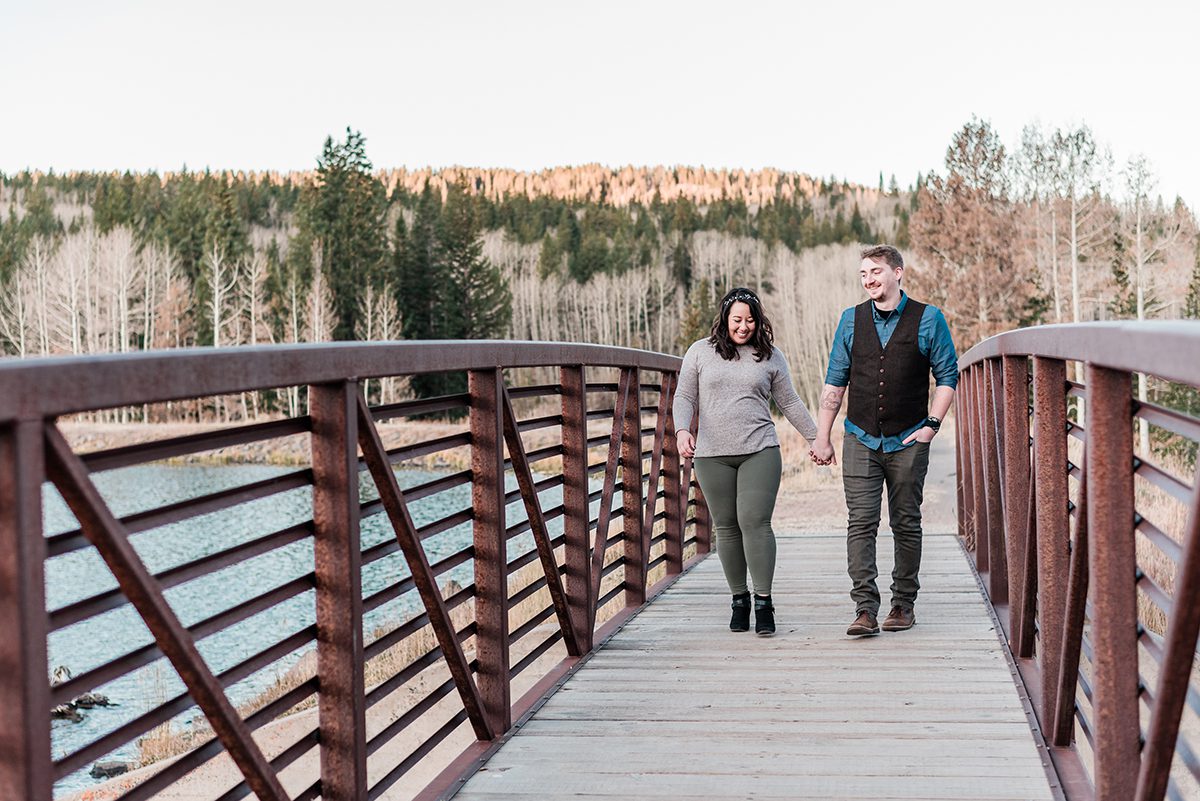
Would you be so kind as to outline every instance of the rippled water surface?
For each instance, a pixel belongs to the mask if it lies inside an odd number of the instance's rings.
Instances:
[[[132,536],[133,547],[151,571],[159,572],[311,519],[311,488],[301,488]],[[164,591],[170,606],[186,627],[313,571],[313,545],[310,537]],[[264,466],[178,466],[144,465],[97,474],[94,480],[113,512],[122,516],[276,476],[295,469]],[[166,659],[160,659],[95,689],[118,705],[84,711],[84,722],[53,721],[52,748],[55,759],[75,751],[185,689]],[[152,637],[132,607],[127,604],[51,634],[48,641],[50,667],[64,666],[76,675],[152,643]],[[315,594],[310,590],[198,642],[198,648],[213,672],[219,674],[315,622]],[[116,580],[91,547],[46,562],[47,607],[52,611],[117,587]],[[409,503],[415,523],[420,526],[471,506],[470,484]],[[252,699],[304,655],[298,650],[229,688],[235,705]],[[364,567],[362,579],[365,596],[398,581],[410,573],[402,556],[397,552]],[[417,593],[411,592],[370,612],[363,624],[368,637],[378,627],[390,627],[412,615],[419,604]],[[467,523],[423,541],[431,564],[461,548],[471,540],[471,525]],[[44,493],[47,534],[72,530],[78,524],[57,493],[49,486]],[[379,513],[361,522],[364,549],[394,536],[385,515]],[[57,795],[94,785],[86,767],[62,779],[56,786]],[[397,470],[401,487],[413,487],[443,475],[428,471]],[[470,561],[439,576],[441,583],[453,578],[465,585],[473,579]],[[510,541],[510,558],[533,547],[529,533]],[[542,508],[549,509],[561,503],[560,487],[541,493]],[[375,497],[373,482],[364,473],[359,491],[363,501]],[[520,501],[508,508],[508,524],[525,519]],[[107,758],[137,759],[136,748],[132,743]],[[194,707],[174,720],[186,728],[199,713]],[[552,536],[561,531],[561,521],[550,521]],[[509,489],[516,488],[512,475],[508,477]]]

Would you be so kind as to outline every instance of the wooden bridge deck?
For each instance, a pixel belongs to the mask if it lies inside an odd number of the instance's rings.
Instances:
[[[917,626],[909,631],[853,640],[843,634],[853,612],[847,596],[844,536],[780,535],[776,593],[780,633],[772,639],[728,632],[728,597],[716,555],[704,560],[615,635],[458,791],[457,801],[493,799],[633,798],[710,799],[1055,799],[1001,645],[972,572],[954,535],[926,535]],[[879,545],[884,603],[891,565],[891,539],[881,534]]]

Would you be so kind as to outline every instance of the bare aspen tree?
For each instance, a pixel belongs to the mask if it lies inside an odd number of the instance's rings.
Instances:
[[[389,284],[384,284],[380,292],[379,299],[376,306],[376,318],[375,329],[377,338],[384,341],[392,341],[400,338],[402,329],[402,321],[393,287]],[[399,380],[395,377],[390,376],[381,379],[381,403],[392,403],[398,400]]]
[[[143,299],[137,293],[143,282],[142,273],[145,265],[138,256],[132,230],[121,226],[111,230],[99,240],[98,273],[101,284],[107,293],[106,328],[102,335],[107,343],[106,350],[113,352],[128,352],[130,348],[131,328],[136,305]]]
[[[66,341],[66,349],[73,354],[88,352],[91,339],[88,329],[97,327],[92,303],[90,286],[95,269],[97,245],[95,230],[90,224],[79,231],[66,237],[56,253],[53,266],[54,275],[53,312]]]
[[[155,347],[183,347],[194,343],[192,295],[190,285],[182,273],[182,268],[178,260],[168,251],[164,251],[158,262],[160,273],[159,283],[163,286],[157,308],[156,318],[162,321],[162,326],[155,326],[161,333],[156,334]]]
[[[264,320],[264,315],[268,266],[266,253],[256,248],[251,253],[244,263],[241,271],[244,277],[243,286],[243,303],[246,316],[247,332],[244,341],[252,347],[260,344],[260,337],[265,341],[271,341],[270,330]],[[260,392],[249,393],[254,420],[260,418]],[[246,393],[242,393],[242,406],[246,407]]]
[[[216,348],[222,345],[222,334],[231,323],[236,315],[234,300],[239,277],[237,266],[227,260],[219,245],[215,242],[205,255],[203,266],[210,293],[208,315],[212,330],[212,346]]]
[[[164,311],[164,301],[169,289],[172,268],[168,262],[172,258],[168,246],[151,243],[144,247],[140,257],[143,263],[142,270],[142,315],[141,336],[142,348],[148,350],[156,347],[160,325],[159,317]],[[149,422],[150,410],[149,404],[143,404],[142,413],[143,422]]]
[[[377,318],[377,308],[380,298],[374,286],[368,284],[366,288],[358,293],[356,304],[357,310],[354,334],[356,340],[363,341],[371,341],[377,338],[376,326]],[[364,397],[370,400],[370,379],[364,379],[362,383]]]
[[[1055,323],[1062,323],[1062,304],[1058,257],[1058,178],[1052,145],[1040,127],[1031,125],[1023,128],[1020,148],[1016,157],[1016,172],[1021,181],[1022,197],[1029,205],[1034,224],[1034,262],[1039,274],[1044,275],[1051,290]]]
[[[288,342],[295,343],[302,341],[304,332],[307,328],[307,323],[304,315],[304,303],[300,293],[299,278],[294,269],[289,271],[286,294],[287,302],[285,335]],[[296,417],[299,413],[299,386],[288,386],[287,393],[289,416]]]
[[[160,287],[159,282],[162,272],[161,261],[166,253],[166,249],[150,243],[141,254],[145,264],[142,275],[143,281],[142,330],[142,348],[151,350],[155,339]]]
[[[1100,189],[1106,174],[1110,159],[1098,146],[1090,129],[1085,125],[1073,131],[1056,131],[1052,140],[1058,186],[1066,206],[1066,233],[1070,259],[1072,322],[1081,322],[1080,269],[1081,259],[1088,257],[1109,233],[1111,227],[1109,210],[1102,197]]]
[[[27,336],[30,332],[31,316],[31,297],[28,291],[24,271],[19,268],[6,285],[0,289],[0,336],[4,341],[4,351],[23,357],[27,355]]]
[[[304,334],[305,341],[314,342],[322,342],[331,340],[336,320],[332,290],[324,273],[319,244],[313,243],[313,276],[307,303],[306,326]]]
[[[1154,282],[1150,267],[1160,262],[1166,252],[1180,236],[1183,225],[1178,215],[1165,211],[1160,197],[1155,205],[1150,200],[1156,181],[1147,158],[1142,154],[1130,159],[1124,171],[1127,191],[1124,228],[1130,240],[1129,273],[1134,284],[1136,320],[1143,320],[1158,309],[1147,309],[1147,294],[1153,290]],[[1144,456],[1150,454],[1149,423],[1139,417],[1139,439],[1140,451]],[[1138,397],[1141,402],[1148,401],[1148,380],[1146,374],[1138,372]]]
[[[33,290],[32,294],[34,322],[38,353],[45,355],[51,353],[52,317],[50,306],[55,284],[53,273],[52,250],[50,241],[39,235],[32,241],[23,261],[23,268],[32,283]]]
[[[855,245],[824,245],[795,254],[782,245],[771,249],[769,274],[773,291],[763,297],[772,321],[776,344],[787,358],[798,393],[811,408],[816,408],[833,339],[842,310],[860,302],[862,293],[857,271],[859,247]]]
[[[138,292],[142,285],[141,270],[143,265],[139,258],[131,229],[118,225],[98,239],[96,265],[97,305],[101,318],[96,320],[97,332],[96,341],[105,352],[128,353],[130,346],[132,317],[141,298]],[[129,420],[129,408],[122,408],[111,413],[116,420],[126,424]]]

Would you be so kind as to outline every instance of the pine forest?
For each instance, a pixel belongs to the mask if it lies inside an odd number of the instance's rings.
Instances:
[[[582,341],[680,353],[691,341],[708,335],[720,296],[735,285],[760,291],[802,397],[814,409],[839,311],[860,301],[859,249],[883,241],[905,252],[907,291],[944,309],[960,352],[989,335],[1023,325],[1113,319],[1200,318],[1200,250],[1195,213],[1180,200],[1159,196],[1152,165],[1142,158],[1116,165],[1093,131],[1026,128],[1019,143],[1008,148],[988,123],[972,118],[948,142],[944,165],[902,189],[893,175],[871,187],[797,173],[675,167],[565,167],[530,173],[488,168],[376,169],[362,133],[327,138],[312,173],[22,173],[0,176],[0,349],[12,356],[82,355],[180,347],[230,347],[339,340],[490,339]],[[298,389],[223,403],[121,411],[122,419],[221,420],[302,413]],[[463,376],[434,375],[367,385],[374,401],[459,391]],[[1141,393],[1172,394],[1173,387],[1141,387]],[[1196,412],[1191,395],[1170,399]]]

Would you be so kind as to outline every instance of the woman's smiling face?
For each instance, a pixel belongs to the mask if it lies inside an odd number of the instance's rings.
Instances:
[[[731,306],[728,319],[728,329],[731,339],[738,345],[743,345],[749,342],[754,332],[756,324],[749,305],[739,300]]]

